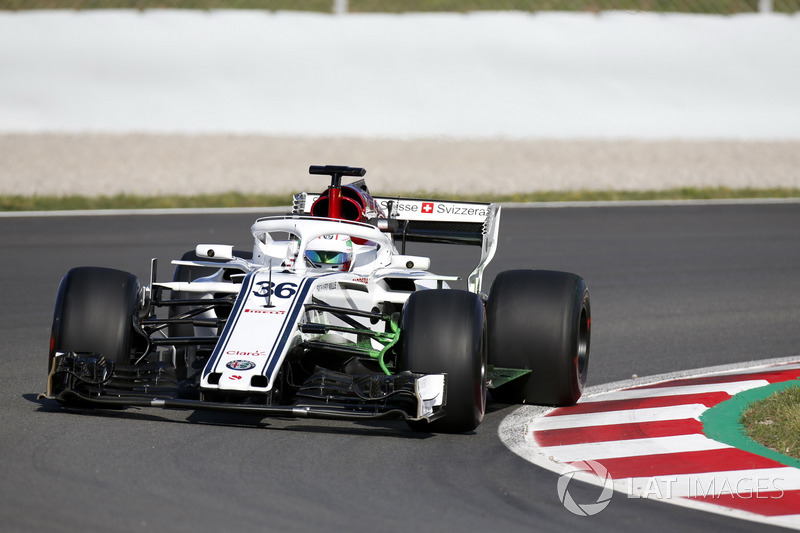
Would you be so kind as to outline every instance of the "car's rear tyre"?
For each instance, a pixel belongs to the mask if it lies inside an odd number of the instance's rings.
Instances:
[[[214,267],[187,265],[177,265],[174,271],[172,282],[190,282],[200,278],[213,275],[218,269]],[[173,324],[168,327],[168,335],[171,337],[189,337],[194,335],[194,326],[190,324]],[[219,260],[211,258],[200,258],[193,249],[184,253],[182,257],[182,261],[192,261],[215,262],[223,263],[227,260]],[[191,308],[187,306],[170,307],[169,316],[170,318],[189,311]],[[192,296],[188,293],[177,291],[173,291],[172,298],[178,300],[187,298]],[[234,251],[234,256],[246,259],[252,259],[252,252],[238,251]]]
[[[199,372],[202,368],[202,362],[197,360],[196,347],[176,346],[174,364],[177,378],[181,383],[180,396],[194,399],[196,392],[192,385],[197,382]],[[191,282],[214,274],[220,269],[210,266],[184,265],[177,265],[174,271],[172,282]],[[183,324],[170,324],[167,329],[167,333],[170,338],[195,336],[195,327],[189,323]],[[181,261],[199,261],[215,263],[223,263],[228,260],[203,257],[198,256],[195,250],[184,252]],[[193,306],[170,306],[168,313],[169,318],[173,318],[188,312],[192,310]],[[179,291],[171,291],[172,300],[181,300],[199,296],[195,294]],[[252,252],[235,250],[234,256],[245,259],[252,259]]]
[[[62,280],[57,295],[52,328],[50,353],[48,363],[49,371],[55,351],[102,354],[109,361],[120,364],[130,363],[133,329],[133,317],[137,309],[140,284],[133,274],[117,270],[98,267],[79,267],[71,269]]]
[[[486,393],[486,368],[487,364],[485,314],[483,304],[477,295],[469,292],[456,290],[423,290],[412,294],[403,308],[403,340],[399,365],[401,369],[419,373],[447,373],[445,417],[429,422],[409,422],[410,428],[421,431],[459,433],[474,430],[481,422],[485,413]]]
[[[581,277],[571,273],[541,270],[514,270],[500,273],[493,282],[487,305],[487,314],[489,345],[489,363],[497,367],[530,369],[531,373],[492,390],[492,396],[499,401],[510,403],[526,403],[559,406],[574,404],[580,397],[587,378],[589,357],[591,316],[589,292],[585,282]]]
[[[188,265],[177,265],[174,271],[172,282],[190,282],[202,277],[210,276],[215,273],[218,269],[211,267]],[[190,337],[194,335],[194,326],[191,324],[172,324],[168,326],[168,333],[169,337]],[[199,257],[193,249],[184,253],[181,259],[183,261],[215,261],[212,259]],[[169,314],[170,318],[177,316],[188,311],[192,308],[185,306],[170,307]],[[177,291],[173,291],[171,297],[175,300],[185,299],[189,297],[189,293]]]

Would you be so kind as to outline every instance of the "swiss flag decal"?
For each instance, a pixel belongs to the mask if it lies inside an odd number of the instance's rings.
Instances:
[[[427,214],[432,214],[434,209],[434,204],[430,202],[422,202],[421,212]]]

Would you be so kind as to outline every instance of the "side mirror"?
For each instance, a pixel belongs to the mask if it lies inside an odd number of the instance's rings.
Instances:
[[[205,258],[210,258],[220,260],[229,260],[233,259],[233,245],[205,244],[200,244],[196,246],[195,252],[198,257]]]

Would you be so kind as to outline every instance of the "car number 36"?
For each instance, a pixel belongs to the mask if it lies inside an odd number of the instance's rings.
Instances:
[[[258,282],[259,289],[253,291],[253,295],[266,298],[270,296],[274,296],[278,298],[284,299],[292,297],[297,291],[297,284],[289,282],[281,283],[276,285],[272,282]]]

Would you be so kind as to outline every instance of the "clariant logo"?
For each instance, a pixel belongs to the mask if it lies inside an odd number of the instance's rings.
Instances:
[[[591,516],[597,514],[607,507],[613,495],[613,480],[604,466],[592,460],[586,460],[572,463],[574,469],[563,473],[558,479],[557,488],[558,495],[560,500],[566,509],[575,514],[581,516]],[[584,472],[588,472],[592,473],[600,479],[603,484],[602,490],[596,501],[587,503],[579,503],[574,500],[568,489],[569,483],[575,475]]]

